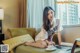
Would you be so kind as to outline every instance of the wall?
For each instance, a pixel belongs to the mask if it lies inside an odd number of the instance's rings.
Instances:
[[[4,16],[3,25],[3,32],[5,32],[7,28],[13,28],[18,27],[18,23],[19,13],[18,0],[0,0],[0,7],[4,9],[4,14],[5,12]]]
[[[80,38],[80,26],[78,25],[76,26],[64,26],[64,30],[62,31],[62,35],[63,41],[70,42],[74,43],[72,42],[74,42],[76,38]]]

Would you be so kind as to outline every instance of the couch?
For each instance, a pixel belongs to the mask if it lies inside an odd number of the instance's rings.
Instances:
[[[34,39],[36,35],[39,33],[39,31],[37,31],[34,28],[12,28],[12,29],[8,29],[7,31],[8,31],[8,35],[10,38],[5,41],[5,40],[3,41],[4,44],[7,44],[7,43],[10,44],[12,48],[11,48],[11,50],[9,51],[10,53],[58,53],[60,51],[60,49],[57,49],[56,51],[49,52],[45,50],[44,48],[43,49],[42,48],[36,48],[36,47],[26,46],[24,44],[26,42],[26,39],[28,39],[27,36],[23,36],[23,35],[28,34],[32,37],[32,39]],[[58,44],[57,36],[55,36],[53,37],[53,41],[55,41],[57,45]],[[13,45],[16,45],[16,46],[13,46]],[[23,38],[21,36],[23,36]],[[12,42],[10,43],[10,42]],[[18,42],[20,42],[18,43]],[[20,37],[20,38],[19,37]],[[26,39],[25,39],[26,38]],[[33,40],[32,40],[33,41]],[[13,47],[12,46],[13,46]]]

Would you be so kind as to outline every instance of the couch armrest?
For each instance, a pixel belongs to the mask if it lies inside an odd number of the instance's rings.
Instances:
[[[11,34],[9,30],[7,29],[5,32],[5,39],[10,39],[11,38]]]

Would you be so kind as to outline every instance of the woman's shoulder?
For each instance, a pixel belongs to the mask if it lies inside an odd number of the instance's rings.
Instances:
[[[54,21],[60,21],[60,19],[58,18],[54,18]]]
[[[59,24],[60,23],[60,19],[56,18],[54,18],[54,22],[55,24]]]

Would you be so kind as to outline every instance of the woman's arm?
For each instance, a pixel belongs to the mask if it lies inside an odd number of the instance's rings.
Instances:
[[[58,26],[57,36],[58,38],[58,42],[60,46],[62,41],[61,38],[61,31],[63,30],[60,20],[58,18],[57,22]]]
[[[53,42],[53,36],[56,34],[52,34],[54,35],[50,36],[50,39],[52,40],[46,39],[46,43],[49,45],[53,45],[51,44],[55,45],[55,42]]]
[[[57,33],[58,41],[58,42],[60,46],[62,41],[61,38],[61,32],[59,32]]]

